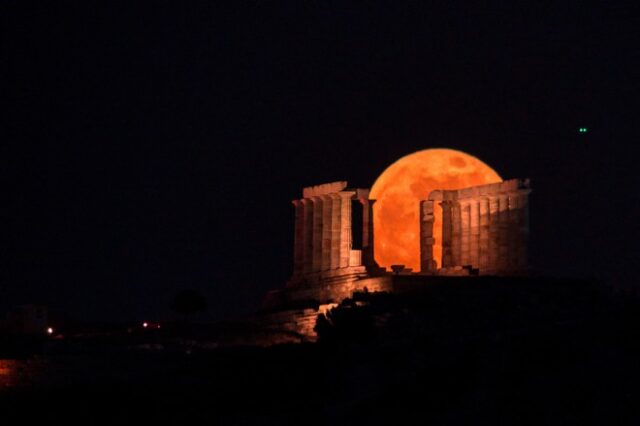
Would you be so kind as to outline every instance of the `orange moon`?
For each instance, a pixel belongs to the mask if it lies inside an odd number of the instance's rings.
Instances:
[[[489,166],[474,156],[456,150],[439,148],[422,150],[401,158],[387,168],[378,178],[371,189],[370,198],[378,201],[373,205],[374,225],[374,258],[381,267],[388,267],[395,264],[401,264],[416,271],[420,270],[419,236],[419,201],[427,199],[431,191],[438,189],[450,190],[491,183],[501,182],[502,178]],[[442,255],[441,232],[442,209],[435,205],[434,239],[434,258],[440,268]]]

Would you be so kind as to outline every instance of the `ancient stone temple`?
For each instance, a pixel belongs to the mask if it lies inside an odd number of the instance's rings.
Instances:
[[[528,208],[529,180],[513,179],[497,183],[454,190],[434,190],[420,202],[420,254],[422,275],[445,275],[462,267],[481,275],[521,275],[527,272]],[[304,188],[301,199],[292,200],[295,207],[294,258],[293,274],[287,286],[291,288],[315,288],[319,285],[330,285],[353,282],[366,277],[382,275],[387,272],[376,265],[373,247],[373,207],[375,200],[368,199],[369,189],[348,189],[345,181]],[[433,228],[436,209],[442,213],[442,257],[440,266],[433,255],[434,235]]]
[[[369,189],[348,188],[345,180],[311,187],[303,188],[302,198],[293,200],[295,211],[294,240],[294,258],[293,273],[284,291],[272,292],[268,300],[277,304],[276,298],[282,298],[286,301],[317,300],[322,302],[339,300],[341,296],[348,297],[355,290],[354,283],[369,277],[379,275],[384,271],[375,264],[373,249],[373,201],[368,199]]]
[[[313,329],[317,316],[357,292],[397,292],[403,288],[427,285],[437,277],[489,275],[520,276],[527,273],[528,210],[529,180],[512,179],[498,183],[453,190],[437,190],[425,195],[425,200],[420,202],[420,250],[421,272],[414,272],[393,266],[391,271],[379,267],[375,262],[373,215],[374,200],[369,199],[369,189],[348,188],[347,182],[343,181],[303,188],[302,198],[291,201],[295,209],[293,272],[285,288],[269,292],[264,302],[264,321],[303,336],[315,336]],[[433,254],[434,236],[434,220],[436,212],[442,214],[442,256],[440,268]]]
[[[374,267],[373,252],[373,230],[372,201],[368,200],[369,189],[347,189],[347,182],[342,181],[302,189],[304,197],[292,201],[295,208],[294,257],[294,271],[289,286],[313,284],[323,281],[339,281],[348,277],[361,276],[367,273],[367,267]],[[361,229],[353,230],[356,223],[360,223]],[[354,233],[358,238],[354,241]]]

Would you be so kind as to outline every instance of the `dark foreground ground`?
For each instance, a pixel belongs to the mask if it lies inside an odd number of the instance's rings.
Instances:
[[[359,295],[333,311],[319,326],[321,341],[317,344],[288,344],[263,348],[246,346],[211,349],[198,346],[185,350],[185,345],[169,349],[160,336],[136,346],[117,344],[108,339],[88,339],[51,343],[45,358],[31,359],[22,372],[22,384],[0,390],[1,424],[23,424],[33,420],[66,424],[417,424],[503,424],[507,425],[578,424],[640,424],[640,317],[635,298],[611,295],[596,283],[564,283],[553,290],[523,288],[506,291],[489,282],[486,289],[449,288],[443,291],[397,295]]]

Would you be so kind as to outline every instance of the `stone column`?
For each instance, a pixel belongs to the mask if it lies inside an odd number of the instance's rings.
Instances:
[[[311,199],[303,199],[301,200],[303,207],[304,216],[303,235],[303,263],[302,270],[303,274],[311,273],[313,265],[313,203]]]
[[[337,194],[341,197],[341,216],[340,239],[340,268],[345,268],[349,266],[350,253],[352,246],[351,214],[351,201],[355,193],[351,192],[342,191]]]
[[[459,265],[465,266],[470,264],[470,204],[468,199],[459,200],[460,210],[460,258]]]
[[[518,212],[519,208],[517,192],[508,192],[508,219],[507,238],[508,262],[507,267],[509,271],[517,273],[519,266],[519,259],[520,255],[519,251],[520,243],[520,239],[518,223]]]
[[[452,245],[452,204],[449,200],[440,202],[442,209],[442,267],[448,267],[453,266]]]
[[[499,271],[503,274],[509,269],[509,252],[508,248],[509,230],[509,203],[507,194],[503,193],[498,195],[499,201],[499,240],[498,257]]]
[[[294,257],[293,255],[294,262],[293,275],[294,277],[302,275],[303,266],[304,234],[304,206],[301,200],[293,200],[292,203],[295,208],[294,242]]]
[[[376,266],[374,256],[374,246],[373,215],[373,204],[377,201],[364,198],[360,198],[359,200],[363,206],[362,252],[363,264],[368,267],[372,266]]]
[[[331,197],[332,206],[331,231],[331,252],[330,265],[331,269],[336,269],[340,267],[340,248],[341,226],[341,197],[337,194],[332,194]]]
[[[495,274],[498,268],[499,232],[499,200],[497,196],[489,196],[489,214],[488,259],[488,273]]]
[[[489,200],[486,196],[479,199],[479,266],[481,275],[489,268],[490,263],[489,258]]]
[[[474,268],[479,268],[479,239],[480,229],[479,222],[480,224],[479,211],[479,201],[477,198],[473,198],[470,202],[469,206],[470,222],[469,262]]]
[[[322,251],[321,270],[324,271],[329,270],[331,267],[332,225],[332,213],[333,201],[330,195],[325,195],[321,197],[323,202],[322,217]]]
[[[452,266],[457,266],[461,265],[461,210],[460,205],[457,201],[453,201],[451,207],[451,227],[452,231],[451,240]]]
[[[323,208],[323,201],[320,197],[312,197],[313,205],[313,240],[312,244],[313,248],[312,263],[312,272],[317,272],[321,270],[322,266],[322,239],[323,235],[322,230]]]
[[[426,273],[435,272],[437,268],[436,260],[434,260],[433,247],[435,241],[433,237],[434,211],[434,202],[429,200],[420,201],[420,256],[421,272]]]

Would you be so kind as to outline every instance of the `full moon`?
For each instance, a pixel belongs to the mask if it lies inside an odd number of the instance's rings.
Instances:
[[[460,151],[449,149],[425,149],[401,158],[387,168],[378,178],[371,189],[370,198],[377,200],[373,207],[374,221],[374,245],[375,259],[380,266],[387,267],[396,264],[401,264],[416,271],[420,270],[419,235],[419,201],[427,199],[431,191],[438,189],[450,190],[485,184],[501,182],[502,178],[490,167],[476,157]],[[442,242],[441,228],[442,212],[440,207],[436,205],[434,228],[434,258],[440,267],[442,254]]]

